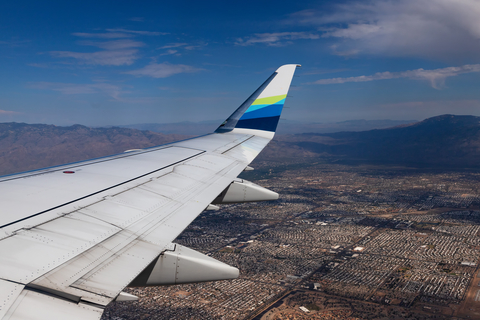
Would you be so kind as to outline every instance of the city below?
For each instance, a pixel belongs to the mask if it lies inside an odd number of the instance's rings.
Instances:
[[[221,210],[203,212],[175,242],[205,253],[241,270],[237,280],[164,287],[130,288],[129,292],[141,298],[136,302],[113,303],[105,312],[103,319],[343,319],[409,319],[480,318],[480,276],[478,267],[480,256],[480,217],[479,172],[473,170],[460,172],[378,166],[348,166],[337,164],[284,162],[275,164],[257,161],[255,171],[246,173],[244,177],[281,194],[280,199],[274,202],[228,205],[223,205]]]

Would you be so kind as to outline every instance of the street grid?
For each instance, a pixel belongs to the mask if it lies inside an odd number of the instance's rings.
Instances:
[[[256,171],[245,174],[245,178],[280,193],[280,200],[270,202],[222,205],[220,211],[205,211],[174,241],[240,269],[240,277],[235,280],[162,287],[130,288],[126,291],[140,297],[139,301],[114,303],[107,308],[102,319],[292,319],[327,317],[334,319],[389,317],[393,318],[413,314],[419,319],[450,317],[462,317],[480,310],[480,280],[477,276],[480,254],[480,173],[473,171],[454,172],[368,166],[348,166],[336,164],[306,164],[278,163],[274,167],[258,162]],[[309,313],[298,308],[306,305]]]

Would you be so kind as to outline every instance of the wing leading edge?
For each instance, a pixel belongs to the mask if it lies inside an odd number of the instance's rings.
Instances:
[[[212,134],[171,144],[78,163],[0,178],[0,319],[99,319],[105,306],[115,300],[130,300],[136,298],[121,292],[128,285],[160,285],[236,278],[239,270],[172,242],[199,214],[212,204],[276,199],[278,195],[257,185],[236,178],[271,140],[275,131],[296,65],[286,65],[281,67],[261,86]]]

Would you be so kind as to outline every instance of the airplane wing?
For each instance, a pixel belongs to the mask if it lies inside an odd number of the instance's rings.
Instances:
[[[264,82],[214,133],[170,144],[145,149],[129,151],[121,154],[18,174],[0,177],[0,319],[73,319],[99,319],[105,307],[112,301],[133,300],[137,298],[122,291],[128,286],[165,285],[238,278],[238,270],[205,255],[172,242],[202,211],[217,208],[214,204],[278,199],[278,194],[237,177],[270,141],[273,137],[294,72],[297,65],[283,65]]]

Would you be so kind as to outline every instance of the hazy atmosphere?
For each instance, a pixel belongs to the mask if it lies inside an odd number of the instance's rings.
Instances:
[[[139,320],[289,320],[293,319],[372,320],[480,320],[480,89],[480,0],[155,1],[6,1],[0,2],[0,319]]]
[[[395,1],[373,0],[369,1],[308,1],[280,3],[276,1],[207,2],[189,1],[166,2],[30,1],[5,1],[0,4],[0,122],[19,122],[69,125],[77,123],[89,126],[124,125],[142,123],[162,123],[224,119],[280,65],[288,63],[303,64],[294,80],[282,117],[285,121],[332,122],[360,119],[420,120],[445,113],[480,115],[480,19],[480,3],[475,0],[407,0]]]

